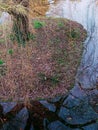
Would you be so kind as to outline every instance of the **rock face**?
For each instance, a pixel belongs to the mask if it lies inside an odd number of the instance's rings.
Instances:
[[[96,0],[80,0],[82,1],[75,0],[73,1],[69,0],[63,1],[65,0],[59,0],[57,4],[55,5],[52,4],[50,7],[50,10],[46,13],[48,16],[61,17],[70,19],[74,21],[76,21],[84,26],[84,27],[88,32],[88,37],[86,41],[85,40],[84,51],[83,58],[77,75],[77,79],[80,84],[81,84],[82,88],[87,89],[95,89],[96,87],[98,72],[97,74],[98,61],[97,63],[98,53],[98,43],[97,45],[98,39],[98,14],[97,16],[98,6]]]
[[[88,37],[86,41],[85,42],[83,57],[83,58],[76,77],[76,82],[74,88],[70,91],[69,95],[62,97],[58,97],[54,99],[50,99],[46,101],[30,101],[30,103],[26,104],[22,103],[18,104],[10,103],[10,109],[8,103],[1,103],[0,108],[0,129],[3,130],[57,130],[98,130],[98,88],[97,83],[98,77],[98,69],[97,71],[98,63],[98,31],[98,14],[97,16],[98,8],[96,2],[96,0],[91,0],[72,1],[67,0],[65,1],[61,1],[56,5],[51,5],[50,12],[46,13],[49,15],[53,15],[53,11],[57,13],[56,16],[62,17],[66,17],[79,22],[84,25],[88,32]]]
[[[11,17],[7,12],[3,12],[0,18],[0,24],[3,24],[7,22],[11,22]]]
[[[38,101],[31,101],[27,104],[21,103],[15,104],[17,103],[1,103],[0,108],[0,130],[82,130],[80,129],[87,130],[98,130],[98,114],[89,103],[84,99],[79,100],[78,98],[68,96],[64,96],[62,97],[61,97],[45,101],[44,100]]]

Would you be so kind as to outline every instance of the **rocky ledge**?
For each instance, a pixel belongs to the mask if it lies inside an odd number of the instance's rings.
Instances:
[[[60,97],[56,97],[52,99],[43,100],[37,101],[33,101],[33,100],[28,103],[22,103],[24,102],[17,103],[11,102],[13,103],[0,103],[0,130],[98,130],[98,103],[97,105],[98,99],[98,95],[93,94],[88,96],[85,95],[83,99],[83,96],[82,98],[75,96],[74,96],[73,92],[70,92],[69,95],[64,96]]]

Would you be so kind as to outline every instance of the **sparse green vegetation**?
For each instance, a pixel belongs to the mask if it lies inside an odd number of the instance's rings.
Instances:
[[[80,30],[78,29],[72,29],[70,33],[72,39],[73,38],[74,39],[75,38],[79,38],[80,36]]]
[[[55,85],[57,85],[60,81],[58,76],[56,75],[50,77],[50,81]]]
[[[3,65],[4,63],[4,62],[1,58],[0,60],[0,65]]]
[[[28,36],[29,40],[35,40],[36,39],[36,35],[35,35],[31,33],[29,33]]]
[[[51,87],[53,87],[53,86],[58,84],[60,82],[59,79],[58,75],[52,75],[54,76],[46,75],[43,73],[39,73],[38,76],[43,83],[46,82],[50,82],[51,84],[50,88]]]
[[[30,98],[32,95],[32,99],[34,99],[38,97],[42,98],[46,98],[50,96],[52,92],[52,96],[61,95],[72,88],[72,86],[74,83],[76,73],[79,62],[81,58],[82,50],[82,42],[85,38],[86,37],[86,33],[82,26],[74,22],[67,20],[61,19],[41,18],[37,18],[30,21],[30,31],[28,34],[28,40],[26,45],[22,36],[24,34],[22,33],[18,30],[17,26],[13,28],[16,33],[16,35],[12,32],[5,31],[5,34],[1,35],[0,36],[0,40],[3,39],[3,44],[0,44],[0,75],[2,79],[2,87],[0,87],[0,97],[3,101],[4,99],[11,100],[15,100],[17,99],[17,95],[18,93],[18,98],[25,98],[26,94],[30,95]],[[7,94],[6,95],[2,95],[2,88],[5,88]],[[9,26],[5,26],[5,30],[6,30],[6,27],[11,27]]]
[[[61,21],[59,22],[58,23],[58,27],[60,27],[60,28],[64,27],[64,23]]]
[[[0,61],[0,77],[6,75],[7,68],[6,67],[5,63],[1,58]]]
[[[5,39],[4,38],[0,38],[0,44],[3,43],[1,44],[5,43]]]
[[[9,37],[10,37],[10,40],[14,42],[15,40],[15,35],[11,33]]]
[[[40,21],[38,20],[34,20],[33,23],[33,25],[35,29],[39,29],[45,26],[45,22]]]
[[[39,77],[41,81],[46,81],[48,78],[44,73],[40,72],[39,74],[38,72],[38,77]]]
[[[13,49],[9,49],[8,52],[8,54],[12,55],[14,53]]]

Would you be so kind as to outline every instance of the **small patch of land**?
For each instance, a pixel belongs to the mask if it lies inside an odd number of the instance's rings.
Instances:
[[[29,37],[30,41],[25,45],[25,47],[18,45],[14,38],[12,32],[9,36],[7,30],[5,32],[1,31],[0,36],[0,100],[15,100],[13,101],[28,99],[28,98],[37,99],[47,98],[65,94],[73,87],[75,79],[76,72],[80,62],[83,49],[83,41],[85,40],[86,36],[86,32],[80,24],[64,19],[42,18],[37,18],[39,19],[34,19],[31,21],[30,28],[31,33]]]

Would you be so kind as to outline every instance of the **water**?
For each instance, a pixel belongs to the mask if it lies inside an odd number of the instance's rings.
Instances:
[[[51,5],[49,11],[45,14],[48,16],[60,17],[67,18],[71,20],[75,21],[83,25],[83,27],[87,30],[88,34],[88,36],[84,44],[84,48],[83,57],[81,61],[81,63],[77,73],[75,87],[73,88],[72,92],[76,94],[76,87],[79,93],[80,88],[81,89],[85,90],[85,92],[90,93],[90,91],[93,91],[98,94],[98,90],[97,86],[98,82],[98,4],[97,6],[98,2],[97,0],[76,0],[72,1],[68,0],[60,0],[56,3],[58,4],[53,4]],[[79,95],[81,95],[80,93]]]

